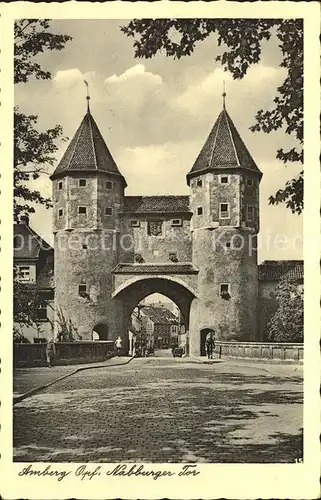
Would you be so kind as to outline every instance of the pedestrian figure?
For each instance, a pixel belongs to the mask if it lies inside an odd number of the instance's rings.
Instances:
[[[47,367],[51,367],[52,365],[52,361],[56,353],[56,347],[53,339],[51,339],[47,342],[46,347],[46,359]]]
[[[215,347],[215,333],[216,332],[212,331],[208,333],[206,337],[206,341],[205,345],[206,347],[206,351],[208,359],[213,359],[213,350]]]
[[[122,346],[122,340],[120,336],[119,335],[115,342],[116,352],[118,357],[120,354],[120,353]]]

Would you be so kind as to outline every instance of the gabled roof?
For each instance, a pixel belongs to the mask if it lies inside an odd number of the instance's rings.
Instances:
[[[304,262],[301,260],[283,260],[279,261],[265,261],[259,265],[259,281],[278,281],[283,278],[287,278],[291,280],[302,281],[304,277]]]
[[[102,136],[94,119],[88,110],[72,140],[70,142],[59,164],[52,175],[51,179],[70,172],[104,172],[120,176],[126,184],[125,180],[119,171],[117,166]]]
[[[40,250],[53,251],[52,247],[44,240],[28,225],[24,223],[18,223],[14,225],[14,260],[24,259],[28,260],[33,259],[38,259]]]
[[[141,214],[150,213],[186,213],[190,212],[189,205],[189,196],[126,196],[124,199],[124,212],[129,213]]]
[[[141,309],[141,313],[142,313],[155,323],[160,324],[168,324],[177,323],[177,319],[175,315],[165,307],[146,306]]]
[[[255,172],[261,176],[262,174],[256,164],[244,143],[228,113],[224,107],[217,119],[204,145],[191,170],[187,175],[187,181],[189,182],[190,178],[194,176],[207,171],[211,171],[219,169],[243,168]]]

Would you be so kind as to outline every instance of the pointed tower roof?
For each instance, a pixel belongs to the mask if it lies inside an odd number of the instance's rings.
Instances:
[[[257,173],[261,178],[262,174],[252,157],[239,134],[233,122],[225,108],[225,92],[223,95],[223,109],[220,113],[204,145],[191,170],[187,175],[187,179],[188,185],[191,178],[202,173],[215,170],[228,169],[235,169],[239,168],[248,170]]]
[[[74,136],[70,142],[59,164],[50,178],[53,179],[72,172],[82,172],[86,173],[97,172],[103,172],[112,174],[121,177],[126,185],[126,181],[120,172],[107,146],[91,113],[88,104],[87,112]]]

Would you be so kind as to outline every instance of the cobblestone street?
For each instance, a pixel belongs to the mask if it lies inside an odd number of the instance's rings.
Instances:
[[[143,359],[135,359],[125,366],[103,368],[80,372],[15,405],[14,410],[14,460],[18,461],[139,462],[247,462],[292,462],[302,457],[302,434],[303,404],[302,366],[216,360],[212,365],[167,357],[156,357]]]

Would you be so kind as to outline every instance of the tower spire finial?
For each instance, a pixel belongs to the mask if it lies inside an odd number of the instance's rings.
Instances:
[[[223,80],[223,91],[222,95],[223,99],[223,109],[225,109],[225,100],[226,96],[225,85],[225,80]]]
[[[86,98],[87,102],[87,113],[90,113],[90,107],[89,103],[90,99],[89,90],[89,85],[87,81],[85,79],[84,82],[86,86],[87,90],[87,94]]]

